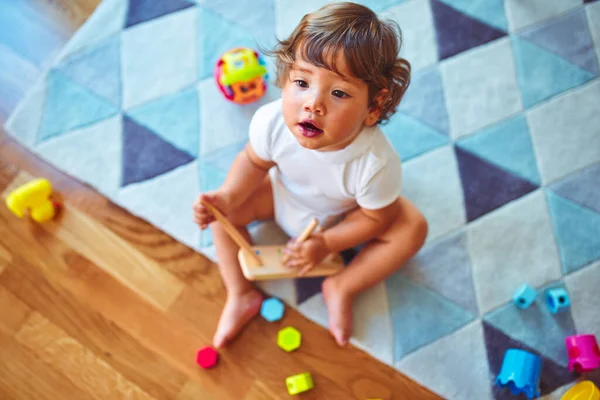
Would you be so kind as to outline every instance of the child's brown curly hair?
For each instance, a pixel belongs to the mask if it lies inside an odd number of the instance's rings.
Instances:
[[[380,115],[378,123],[386,122],[394,113],[410,83],[411,66],[408,61],[398,56],[402,43],[401,30],[396,22],[382,20],[369,8],[355,3],[345,2],[327,5],[312,13],[305,15],[291,35],[286,39],[280,41],[273,51],[264,52],[276,57],[277,75],[277,85],[282,86],[296,58],[297,51],[302,59],[316,66],[326,68],[339,74],[335,64],[335,55],[342,50],[347,64],[353,75],[367,83],[369,90],[369,104],[373,107],[375,98],[384,88],[390,92],[380,105]]]

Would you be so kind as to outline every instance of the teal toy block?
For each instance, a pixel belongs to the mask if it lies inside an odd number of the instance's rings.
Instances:
[[[523,284],[513,295],[513,303],[520,308],[525,309],[529,307],[534,301],[537,295],[537,293],[532,287],[527,284]]]
[[[569,308],[570,306],[570,301],[569,296],[567,292],[564,288],[556,288],[547,290],[546,294],[546,298],[549,309],[552,314],[556,314]]]
[[[275,298],[270,298],[263,301],[261,308],[261,314],[264,319],[270,322],[274,322],[279,320],[283,317],[284,311],[284,304],[279,299]]]

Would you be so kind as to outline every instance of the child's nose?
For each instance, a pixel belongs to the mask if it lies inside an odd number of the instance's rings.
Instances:
[[[305,104],[304,108],[306,112],[314,113],[315,114],[324,115],[325,111],[325,106],[321,95],[317,93],[309,96]]]

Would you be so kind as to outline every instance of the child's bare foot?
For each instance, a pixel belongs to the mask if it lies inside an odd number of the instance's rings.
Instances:
[[[217,329],[213,339],[213,344],[215,348],[221,347],[236,336],[241,330],[260,310],[263,298],[258,291],[252,289],[244,293],[237,295],[229,295],[224,308],[221,314]]]
[[[352,309],[353,297],[342,289],[332,278],[328,278],[323,282],[322,291],[323,295],[328,311],[329,325],[329,329],[336,341],[341,346],[345,346],[348,342],[352,325]]]

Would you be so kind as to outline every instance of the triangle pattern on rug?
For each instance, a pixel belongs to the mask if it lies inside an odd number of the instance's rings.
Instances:
[[[236,143],[217,149],[206,155],[203,158],[217,167],[222,169],[228,171],[237,156],[245,147],[249,140],[244,140],[244,141]]]
[[[524,106],[528,108],[564,91],[579,86],[593,78],[593,74],[571,63],[559,56],[523,39],[514,36],[512,40],[517,70],[517,76],[522,95]]]
[[[313,296],[319,293],[321,293],[322,283],[326,277],[309,277],[307,278],[301,278],[295,279],[296,293],[296,301],[298,305],[300,305]]]
[[[539,186],[541,182],[533,147],[532,141],[526,119],[523,115],[504,120],[499,123],[484,129],[457,142],[458,146],[510,172]]]
[[[466,15],[470,16],[482,22],[501,30],[506,31],[508,30],[508,24],[505,13],[505,7],[504,0],[487,0],[483,1],[463,0],[440,0],[448,5],[460,11]]]
[[[495,379],[498,375],[501,369],[505,353],[509,348],[514,348],[530,352],[539,356],[542,360],[542,366],[543,372],[540,378],[540,391],[542,395],[548,394],[560,387],[574,381],[578,376],[574,373],[569,372],[568,368],[560,365],[548,358],[540,354],[527,345],[512,338],[486,321],[482,321],[484,337],[486,348],[489,368],[493,378],[491,382],[494,398],[500,400],[512,400],[516,397],[507,389],[498,387],[495,383]]]
[[[127,111],[127,115],[138,123],[148,128],[165,140],[194,158],[198,158],[200,135],[200,126],[199,115],[200,109],[198,91],[195,87],[193,87],[146,103]]]
[[[178,149],[147,128],[139,124],[124,114],[123,119],[123,135],[122,172],[121,187],[131,184],[151,179],[193,161],[193,158],[185,152]]]
[[[439,0],[431,0],[431,5],[435,23],[439,57],[440,61],[451,57],[469,49],[488,43],[496,39],[506,36],[506,32],[502,31],[464,14],[455,8],[451,7]]]
[[[218,189],[224,182],[227,175],[228,170],[226,169],[220,168],[212,163],[204,160],[200,160],[199,167],[200,191],[205,192],[212,191]]]
[[[403,161],[409,160],[426,152],[442,146],[449,142],[448,137],[438,132],[429,126],[405,114],[398,112],[390,119],[388,123],[382,126],[383,131],[391,142]]]
[[[69,79],[57,70],[51,70],[47,77],[47,85],[46,102],[39,135],[39,142],[68,131],[79,128],[110,117],[118,113],[118,109],[107,101]]]
[[[600,258],[600,214],[579,205],[556,194],[547,189],[546,194],[557,244],[559,249],[560,258],[564,274],[569,274],[582,268],[583,267]]]
[[[202,80],[211,77],[216,63],[223,53],[233,48],[240,47],[244,47],[255,48],[257,44],[250,33],[247,32],[238,25],[226,20],[220,15],[209,9],[199,6],[198,29],[198,49],[199,61],[198,59],[199,79]]]
[[[233,8],[230,0],[213,0],[200,3],[202,7],[208,8],[212,10],[224,19],[242,27],[253,35],[261,45],[269,47],[276,44],[275,21],[275,7],[274,0],[255,0],[251,2],[237,2]],[[261,9],[260,13],[254,12],[257,8]]]
[[[537,352],[553,360],[558,364],[566,366],[568,362],[568,357],[565,351],[564,338],[577,333],[573,320],[570,309],[556,314],[551,313],[546,303],[545,294],[546,290],[552,288],[565,288],[563,283],[555,283],[545,287],[537,288],[538,296],[533,304],[526,309],[519,308],[511,301],[484,316],[484,321],[495,327],[514,339],[532,348]]]
[[[537,186],[525,180],[491,164],[487,161],[455,145],[455,150],[461,179],[468,223],[502,206],[535,190]]]
[[[471,260],[466,245],[465,232],[458,232],[429,243],[401,270],[402,274],[416,282],[425,286],[430,289],[439,293],[477,316],[478,309],[471,270]]]
[[[433,342],[457,330],[474,319],[475,316],[444,297],[416,283],[399,273],[395,273],[386,280],[386,286],[389,306],[394,332],[394,362],[398,361],[408,354],[423,346]]]
[[[58,66],[58,69],[67,77],[92,91],[110,102],[118,108],[121,103],[121,94],[120,37],[115,35],[90,48],[86,48],[85,51],[76,53]]]
[[[129,0],[129,5],[125,28],[160,17],[164,15],[178,11],[194,6],[193,2],[186,0],[170,0],[166,1],[144,0]]]
[[[588,23],[584,7],[580,7],[575,10],[547,23],[535,26],[525,31],[520,33],[520,36],[528,41],[559,55],[570,62],[582,68],[595,75],[598,75],[598,62],[592,38],[589,30]]]
[[[440,133],[448,136],[449,130],[449,121],[446,106],[444,90],[439,70],[439,67],[435,66],[415,72],[411,77],[411,83],[399,106],[398,111],[402,112],[432,127]]]
[[[600,163],[591,165],[576,173],[570,175],[550,187],[552,191],[563,197],[599,213],[600,213]]]

